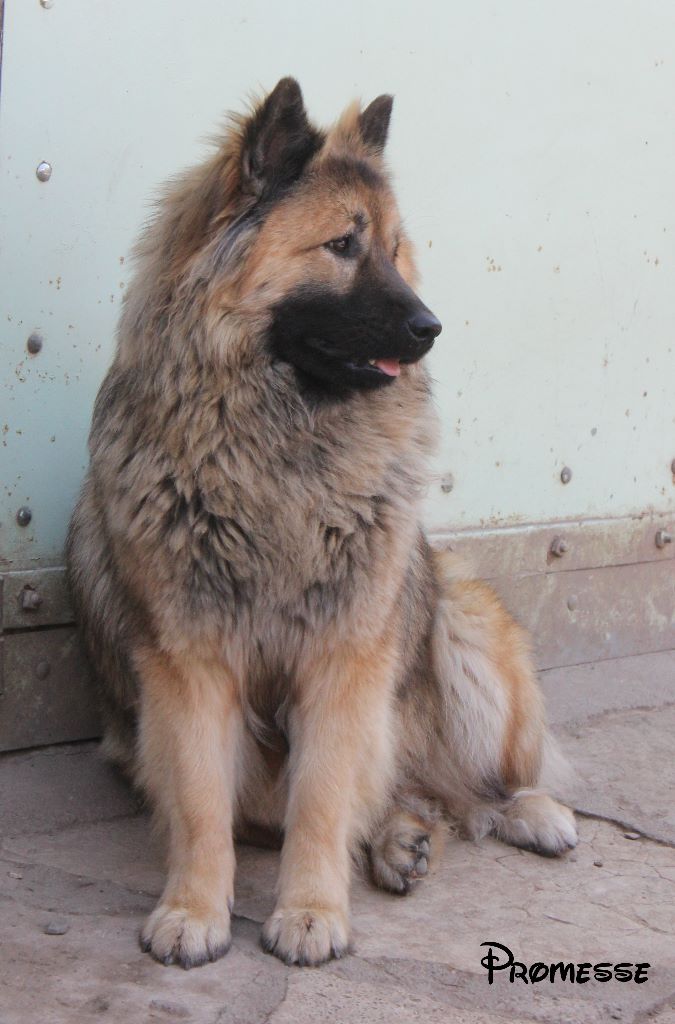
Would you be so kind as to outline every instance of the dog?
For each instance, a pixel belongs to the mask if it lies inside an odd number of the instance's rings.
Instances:
[[[328,132],[309,123],[298,82],[286,77],[248,115],[233,118],[211,158],[168,185],[136,250],[136,273],[126,293],[114,360],[97,396],[90,435],[90,464],[70,526],[66,555],[77,614],[101,694],[105,753],[143,788],[167,829],[168,873],[165,890],[141,931],[141,947],[162,963],[191,967],[215,960],[230,948],[236,837],[283,834],[276,907],[262,929],[263,947],[288,963],[316,965],[349,949],[348,899],[352,858],[365,849],[376,885],[404,894],[427,872],[430,840],[446,818],[471,837],[491,832],[507,842],[553,856],[576,844],[574,815],[539,788],[548,735],[527,638],[487,586],[466,576],[451,554],[432,549],[420,525],[420,505],[437,431],[425,361],[442,325],[417,295],[413,248],[400,218],[383,157],[393,98],[383,94],[364,109],[352,104]]]

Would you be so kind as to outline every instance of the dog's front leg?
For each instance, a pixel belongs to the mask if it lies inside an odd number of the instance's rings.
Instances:
[[[221,664],[201,662],[196,656],[184,662],[147,650],[137,661],[142,684],[139,745],[141,779],[168,830],[168,878],[162,897],[142,929],[141,946],[164,964],[177,963],[187,969],[221,957],[229,948],[235,862],[232,833],[232,813],[241,717],[234,684]]]
[[[289,794],[279,879],[277,907],[262,929],[263,947],[288,963],[315,965],[346,952],[349,941],[348,909],[351,851],[385,801],[392,773],[391,705],[394,658],[390,646],[382,642],[366,652],[342,649],[323,659],[301,676],[289,724],[290,753],[289,770]]]

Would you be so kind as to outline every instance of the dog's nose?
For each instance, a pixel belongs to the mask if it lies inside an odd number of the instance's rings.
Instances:
[[[423,342],[430,345],[441,332],[442,328],[441,322],[428,310],[422,310],[411,317],[407,322],[407,326],[410,333],[416,341]]]

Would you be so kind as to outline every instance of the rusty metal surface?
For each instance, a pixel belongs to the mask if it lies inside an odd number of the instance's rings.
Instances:
[[[91,690],[88,670],[74,627],[65,627],[4,635],[2,642],[2,666],[0,674],[0,751],[99,736],[99,725]]]
[[[656,535],[661,529],[674,533],[675,511],[670,517],[660,516],[590,519],[502,528],[433,532],[432,539],[436,544],[451,548],[468,560],[479,576],[488,579],[496,577],[567,571],[577,569],[671,560],[675,558],[675,543],[658,548]],[[565,551],[557,557],[552,551],[552,547],[564,541]]]
[[[534,641],[538,667],[543,669],[666,650],[675,649],[675,569],[671,559],[660,563],[643,563],[493,580],[494,585],[513,614],[530,630]]]
[[[74,623],[74,614],[63,567],[19,572],[5,573],[0,578],[2,589],[2,612],[1,627],[5,630],[43,626],[64,625]]]

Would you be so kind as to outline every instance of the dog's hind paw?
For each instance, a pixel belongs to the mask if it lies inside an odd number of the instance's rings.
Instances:
[[[161,902],[146,921],[140,936],[140,944],[142,949],[164,965],[177,964],[187,969],[217,960],[228,952],[231,943],[230,920],[229,913],[215,912],[208,917],[196,916],[185,907],[175,907]]]
[[[276,909],[264,924],[261,937],[261,943],[264,950],[275,955],[289,965],[316,966],[333,958],[341,958],[349,949],[348,927],[345,916],[340,911],[321,908],[289,908]]]
[[[547,795],[540,793],[523,792],[516,795],[512,804],[507,811],[497,816],[493,829],[495,835],[503,841],[515,846],[549,857],[558,856],[574,848],[579,840],[573,812]]]
[[[406,813],[399,813],[388,821],[382,831],[373,841],[370,848],[370,861],[373,880],[379,887],[396,894],[405,895],[411,891],[413,884],[425,876],[428,870],[431,838],[430,833],[424,830],[420,823]]]

